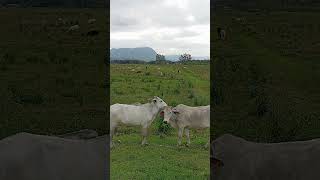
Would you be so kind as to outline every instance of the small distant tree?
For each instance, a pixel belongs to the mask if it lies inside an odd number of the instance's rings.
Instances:
[[[166,60],[164,55],[158,54],[156,56],[156,61],[165,61]]]
[[[186,53],[184,54],[182,54],[179,58],[179,60],[183,62],[187,61],[191,61],[192,59],[191,55]]]

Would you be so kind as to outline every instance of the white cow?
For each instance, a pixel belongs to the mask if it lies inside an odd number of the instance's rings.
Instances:
[[[88,20],[88,24],[92,24],[96,22],[96,19],[93,18]]]
[[[224,40],[225,40],[226,36],[226,31],[225,30],[221,30],[221,39]]]
[[[70,32],[75,31],[80,29],[80,26],[78,25],[74,25],[70,27],[69,26],[68,32]]]
[[[201,129],[205,129],[210,127],[210,105],[205,106],[193,107],[188,106],[181,104],[179,104],[179,105],[173,108],[169,106],[165,107],[163,111],[164,117],[164,122],[169,124],[175,128],[178,128],[178,147],[179,145],[180,147],[184,129],[187,137],[187,144],[189,147],[190,143],[189,128]],[[209,142],[206,145],[207,148]]]
[[[106,152],[108,148],[108,136],[102,136],[86,140],[82,139],[75,139],[69,135],[68,139],[49,136],[37,135],[26,133],[20,133],[1,140],[0,143],[0,180],[51,180],[72,180],[105,179],[108,175],[106,170],[108,161]],[[83,133],[79,136],[83,136],[86,132]],[[92,134],[87,134],[92,137]]]
[[[246,140],[242,138],[234,136],[230,134],[226,134],[219,137],[212,142],[210,154],[211,168],[211,178],[217,180],[232,180],[236,179],[265,180],[313,180],[320,179],[319,166],[320,168],[320,138],[304,141],[298,141],[274,143],[258,143]]]
[[[142,145],[146,145],[147,143],[147,139],[148,129],[151,124],[160,110],[162,110],[167,104],[160,98],[155,96],[150,103],[148,103],[140,105],[134,104],[135,105],[123,104],[114,104],[110,106],[110,146],[113,147],[112,138],[113,135],[115,130],[119,124],[123,124],[137,126],[142,126],[142,137],[143,135]]]

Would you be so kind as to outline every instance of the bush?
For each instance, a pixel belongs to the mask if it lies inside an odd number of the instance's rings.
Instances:
[[[165,124],[163,121],[163,118],[157,118],[155,123],[156,129],[157,134],[161,136],[159,137],[163,137],[164,135],[168,135],[168,134],[172,128],[169,124]]]

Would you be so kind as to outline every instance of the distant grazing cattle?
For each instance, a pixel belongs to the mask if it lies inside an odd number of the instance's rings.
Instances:
[[[74,25],[70,27],[69,26],[68,32],[71,32],[76,31],[80,29],[80,26],[78,25]]]
[[[218,36],[220,40],[225,40],[226,32],[225,30],[219,27],[218,29],[217,27],[217,30]]]
[[[226,36],[226,32],[223,28],[221,31],[220,38],[221,40],[225,40]]]
[[[89,36],[95,36],[99,34],[99,31],[97,30],[90,30],[92,31],[88,31],[86,35]]]
[[[168,123],[173,127],[178,129],[178,145],[182,145],[181,144],[183,133],[184,130],[187,138],[187,145],[191,144],[190,143],[190,139],[189,130],[190,128],[199,129],[205,129],[210,127],[210,105],[206,106],[204,106],[192,107],[181,104],[177,105],[179,106],[173,107],[168,106],[164,108],[163,113],[164,118],[163,122]],[[206,144],[207,148],[208,144]]]
[[[319,166],[320,168],[320,139],[316,139],[305,141],[286,142],[276,143],[258,143],[247,141],[241,138],[226,134],[213,141],[211,145],[211,173],[212,179],[221,180],[247,179],[256,180],[272,180],[276,179],[283,180],[313,180],[320,179]]]
[[[142,128],[142,133],[143,139],[141,144],[146,146],[147,142],[148,129],[158,113],[161,110],[167,105],[162,99],[156,96],[154,96],[154,98],[148,103],[140,105],[117,104],[114,104],[110,106],[110,138],[111,136],[110,143],[111,147],[113,147],[112,138],[116,128],[121,124],[131,125],[136,126],[141,126]]]
[[[50,136],[37,135],[26,133],[20,133],[15,135],[5,138],[0,141],[0,179],[3,180],[58,180],[68,180],[72,179],[77,180],[100,179],[105,179],[107,175],[106,170],[106,161],[107,163],[106,155],[108,143],[107,135],[86,140],[80,139],[76,139],[74,134],[74,139],[68,137],[66,138],[62,138]]]
[[[92,24],[96,22],[96,19],[92,18],[88,20],[88,24]]]

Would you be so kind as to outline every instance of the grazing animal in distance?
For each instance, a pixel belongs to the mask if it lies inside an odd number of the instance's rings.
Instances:
[[[80,26],[78,25],[74,25],[70,27],[69,26],[68,32],[71,32],[76,31],[80,29]]]
[[[225,30],[219,27],[217,28],[218,38],[221,40],[225,40],[226,32]]]
[[[226,36],[226,32],[223,28],[221,31],[220,39],[223,40],[225,40]]]
[[[92,18],[88,20],[88,24],[92,24],[96,22],[96,19]]]

